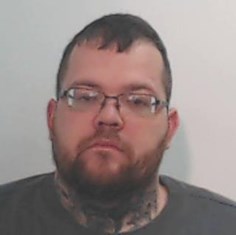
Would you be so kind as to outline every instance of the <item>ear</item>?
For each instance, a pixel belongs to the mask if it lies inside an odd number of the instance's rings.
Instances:
[[[54,99],[52,99],[48,102],[47,111],[47,123],[49,132],[49,136],[50,140],[52,140],[54,136],[54,127],[55,115],[56,111],[57,103]]]
[[[179,116],[177,110],[173,108],[171,108],[168,113],[168,129],[166,145],[166,149],[168,149],[170,146],[170,144],[179,126],[180,121],[179,120]]]

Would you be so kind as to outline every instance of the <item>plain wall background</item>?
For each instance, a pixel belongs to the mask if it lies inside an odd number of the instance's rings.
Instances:
[[[107,13],[124,12],[138,14],[148,21],[159,32],[167,47],[173,71],[174,86],[172,105],[178,108],[181,118],[181,127],[171,149],[166,153],[161,172],[174,176],[181,180],[208,188],[232,198],[236,199],[235,171],[236,161],[236,62],[236,2],[232,0],[200,0],[196,1],[182,0],[148,0],[144,1],[121,0],[117,1],[105,0],[96,1],[64,0],[0,0],[0,150],[0,183],[4,183],[9,181],[54,169],[51,157],[50,144],[46,124],[46,111],[47,101],[54,95],[55,77],[63,49],[75,33],[92,20]]]

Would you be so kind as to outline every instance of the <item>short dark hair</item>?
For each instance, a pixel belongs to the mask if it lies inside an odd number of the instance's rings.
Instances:
[[[152,43],[161,53],[165,68],[163,81],[168,102],[170,101],[172,86],[172,78],[170,64],[168,58],[166,49],[161,39],[157,33],[146,21],[139,17],[129,14],[111,14],[102,17],[94,21],[88,25],[82,30],[77,34],[72,39],[65,49],[60,63],[57,75],[56,92],[57,99],[59,99],[61,90],[61,85],[66,72],[68,67],[68,62],[72,51],[75,45],[79,45],[84,42],[88,42],[96,40],[99,40],[100,45],[99,45],[98,49],[106,49],[115,44],[116,44],[117,48],[117,52],[123,52],[131,47],[133,43],[139,40],[144,40]]]

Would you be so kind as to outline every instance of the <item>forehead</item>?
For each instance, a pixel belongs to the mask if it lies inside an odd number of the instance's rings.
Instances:
[[[95,43],[85,43],[75,47],[72,52],[69,61],[67,70],[63,84],[63,88],[66,89],[74,84],[92,84],[100,88],[105,92],[112,92],[116,93],[129,88],[130,87],[142,87],[149,90],[159,95],[164,95],[164,89],[162,80],[164,67],[161,55],[157,48],[149,42],[137,41],[130,48],[123,52],[117,52],[117,49],[115,45],[106,49],[98,49],[99,46]]]

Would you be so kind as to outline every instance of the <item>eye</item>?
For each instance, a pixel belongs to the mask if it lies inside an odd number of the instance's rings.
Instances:
[[[140,106],[149,107],[151,103],[150,102],[150,97],[145,95],[139,95],[131,94],[130,96],[129,94],[127,101],[132,105],[138,107]]]
[[[84,92],[77,94],[74,98],[79,101],[82,101],[87,102],[96,100],[97,96],[95,93],[87,92]]]
[[[78,101],[87,101],[96,100],[96,99],[98,95],[99,94],[95,91],[83,89],[76,88],[78,89],[71,89],[68,93],[69,98],[71,98]]]

